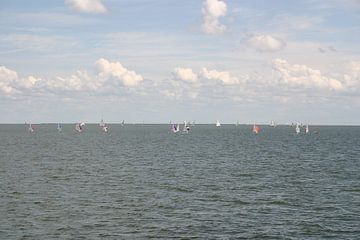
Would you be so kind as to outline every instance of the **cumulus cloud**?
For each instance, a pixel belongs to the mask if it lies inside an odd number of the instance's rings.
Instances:
[[[103,83],[99,81],[96,77],[92,77],[85,71],[77,70],[75,73],[67,76],[58,76],[54,79],[47,81],[46,86],[49,89],[53,91],[61,90],[62,91],[96,91],[100,90],[103,86]]]
[[[75,10],[80,12],[91,13],[103,13],[107,12],[107,9],[103,4],[101,0],[65,0],[65,3],[70,7]]]
[[[193,71],[191,68],[175,68],[173,72],[173,74],[174,78],[180,80],[193,83],[197,81],[197,76]]]
[[[216,80],[221,82],[226,85],[232,85],[241,83],[240,79],[236,77],[230,75],[230,73],[226,71],[209,70],[206,68],[202,68],[202,69],[200,72],[200,76],[208,80]]]
[[[10,95],[22,92],[25,89],[31,89],[35,87],[42,80],[39,78],[37,78],[33,76],[29,76],[25,78],[20,78],[17,73],[16,71],[9,69],[4,66],[0,66],[0,91],[9,96]]]
[[[6,95],[9,95],[16,91],[12,86],[13,83],[18,80],[18,76],[17,72],[14,71],[5,67],[6,66],[0,66],[0,91]]]
[[[345,82],[349,89],[354,90],[355,90],[360,87],[360,62],[355,62],[355,61],[350,63],[348,69],[348,73],[344,75],[344,78]]]
[[[202,24],[201,28],[204,33],[209,34],[218,34],[224,32],[226,28],[223,24],[220,23],[219,18],[226,15],[227,10],[227,6],[225,2],[220,0],[206,0],[203,2],[202,15]]]
[[[254,35],[247,39],[247,45],[255,49],[260,52],[272,52],[281,50],[286,47],[286,44],[282,39],[274,37],[270,35],[263,35],[259,34],[261,35]]]
[[[331,90],[337,91],[344,90],[344,84],[340,81],[336,79],[324,76],[320,70],[316,70],[309,67],[305,65],[293,64],[288,63],[286,60],[277,58],[273,62],[273,67],[275,71],[279,74],[279,78],[275,80],[280,84],[285,85],[304,87],[307,88],[315,88]]]
[[[137,74],[133,71],[131,71],[122,66],[120,62],[111,62],[106,59],[102,58],[95,62],[97,69],[96,74],[90,74],[86,71],[77,71],[73,74],[65,76],[58,76],[51,78],[38,78],[34,76],[19,77],[16,71],[9,69],[4,66],[0,66],[0,92],[7,96],[24,93],[47,93],[78,92],[86,92],[88,91],[100,93],[112,93],[118,91],[119,87],[132,88],[139,84],[143,80],[142,76]]]
[[[123,65],[119,62],[111,62],[103,58],[102,58],[95,62],[95,64],[99,71],[98,75],[101,79],[105,80],[110,78],[113,77],[118,80],[120,80],[123,84],[125,86],[129,87],[136,86],[139,82],[143,81],[143,77],[135,72],[129,70],[122,66]]]

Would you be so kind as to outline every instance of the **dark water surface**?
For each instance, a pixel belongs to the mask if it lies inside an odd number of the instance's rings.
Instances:
[[[251,135],[251,126],[224,125],[220,128],[211,125],[198,125],[192,128],[190,134],[171,134],[168,125],[110,125],[109,133],[101,133],[96,125],[87,125],[85,133],[77,134],[73,131],[73,125],[65,125],[61,134],[56,131],[56,125],[39,125],[36,134],[26,133],[24,125],[0,125],[0,239],[127,239],[168,238],[235,239],[244,238],[273,239],[360,239],[360,127],[315,127],[321,134],[295,135],[293,129],[284,125],[276,128],[264,127],[258,136]]]

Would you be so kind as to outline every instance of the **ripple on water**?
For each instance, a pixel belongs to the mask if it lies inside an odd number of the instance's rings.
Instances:
[[[319,127],[320,135],[295,135],[290,127],[280,126],[275,129],[262,126],[262,133],[256,136],[252,135],[248,126],[222,126],[219,130],[209,125],[196,125],[189,134],[176,135],[169,133],[167,125],[125,126],[111,125],[109,134],[100,134],[98,126],[88,125],[85,134],[75,134],[72,130],[73,126],[65,125],[61,134],[57,134],[55,125],[39,125],[35,135],[25,133],[22,125],[0,125],[0,165],[0,239],[146,239],[150,238],[213,239],[321,239],[325,238],[344,239],[357,239],[359,235],[360,190],[359,185],[360,153],[356,147],[360,144],[360,127]]]

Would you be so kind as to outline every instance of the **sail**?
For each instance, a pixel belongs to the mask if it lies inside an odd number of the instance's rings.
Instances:
[[[31,133],[35,132],[35,126],[33,126],[30,122],[28,129],[29,132]]]
[[[254,123],[252,131],[253,133],[258,134],[260,130],[260,127],[259,127],[255,124]]]
[[[299,134],[300,132],[300,128],[298,122],[296,125],[295,132],[296,130],[296,134]]]
[[[217,120],[216,125],[216,127],[220,127],[221,125],[219,121],[220,120]]]
[[[58,132],[61,132],[62,130],[62,125],[59,123],[58,122],[57,128]]]
[[[276,123],[272,120],[270,124],[271,127],[276,127]]]
[[[86,124],[78,123],[75,125],[75,131],[79,132],[80,134],[83,130],[83,126]]]
[[[171,126],[171,130],[174,134],[175,133],[179,131],[179,123],[178,125],[174,124],[172,124]]]
[[[307,125],[306,124],[305,131],[306,134],[309,133],[309,126]]]
[[[105,126],[105,122],[103,120],[102,118],[99,124],[100,127],[104,127]]]

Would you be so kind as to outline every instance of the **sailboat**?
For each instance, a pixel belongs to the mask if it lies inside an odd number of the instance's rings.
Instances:
[[[177,124],[172,124],[171,126],[171,130],[174,134],[175,133],[179,132],[180,126],[179,128],[179,124],[175,125]]]
[[[271,127],[276,127],[276,123],[272,120],[270,124]]]
[[[79,132],[79,133],[83,132],[85,124],[86,123],[81,122],[83,123],[77,123],[75,126],[75,131]]]
[[[99,126],[100,126],[102,131],[105,132],[109,131],[108,130],[108,127],[103,120],[102,118],[99,124]]]
[[[58,122],[57,128],[58,132],[61,132],[62,130],[62,125],[59,123]]]
[[[258,134],[260,130],[260,126],[259,128],[256,124],[254,124],[252,130],[252,131],[254,134]]]
[[[184,122],[183,132],[186,133],[188,133],[190,130],[189,122],[188,124],[186,120]]]
[[[221,125],[218,119],[216,122],[216,127],[220,127]]]
[[[297,135],[298,133],[299,135],[300,131],[299,122],[298,124],[297,122],[295,130]]]
[[[125,121],[123,120],[121,124],[123,127],[125,125]]]
[[[305,134],[308,134],[309,132],[309,128],[308,123],[305,128]]]
[[[35,126],[33,126],[30,122],[28,129],[29,134],[30,133],[34,133],[35,131]]]

